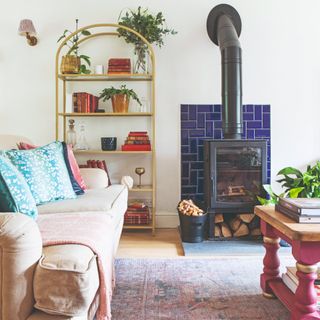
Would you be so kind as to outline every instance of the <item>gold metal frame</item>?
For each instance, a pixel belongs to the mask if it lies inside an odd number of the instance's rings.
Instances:
[[[66,139],[66,124],[67,117],[74,116],[87,116],[89,115],[66,113],[66,82],[71,81],[146,81],[151,82],[151,112],[147,113],[142,113],[140,116],[148,117],[152,117],[152,151],[144,154],[151,154],[152,158],[152,187],[149,187],[147,190],[152,192],[152,225],[148,226],[139,225],[137,226],[125,226],[124,229],[152,229],[153,236],[155,232],[156,194],[156,158],[155,117],[155,58],[154,51],[151,45],[141,34],[130,28],[117,24],[103,23],[101,24],[94,24],[83,27],[74,32],[63,40],[56,53],[55,62],[56,112],[56,135],[56,139],[59,140],[59,118],[63,117],[63,138]],[[124,29],[136,35],[147,45],[151,62],[152,69],[151,74],[143,75],[132,74],[127,76],[89,75],[60,75],[59,70],[60,54],[67,41],[84,30],[94,29],[96,28],[119,28]],[[79,44],[91,39],[102,36],[117,36],[119,32],[96,32],[79,40],[78,43]],[[62,109],[60,112],[59,103],[59,80],[63,81],[62,93],[63,99]],[[119,116],[114,114],[104,114],[104,116]],[[139,116],[135,113],[131,115],[127,114],[126,116]],[[115,152],[112,154],[124,154],[124,152]],[[101,116],[101,114],[97,114],[96,116]],[[93,150],[92,153],[98,152]]]

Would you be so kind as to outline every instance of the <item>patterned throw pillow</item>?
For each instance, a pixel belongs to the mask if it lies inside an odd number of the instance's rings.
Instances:
[[[19,212],[27,215],[35,219],[38,213],[35,201],[30,191],[29,187],[21,173],[11,164],[9,160],[1,156],[0,157],[0,212]]]
[[[63,145],[59,142],[54,142],[50,144],[31,150],[11,150],[3,152],[17,169],[22,173],[29,186],[37,205],[59,200],[76,198],[76,195],[72,187],[63,154]]]

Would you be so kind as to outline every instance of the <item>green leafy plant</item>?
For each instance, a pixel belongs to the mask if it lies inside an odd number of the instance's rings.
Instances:
[[[111,99],[113,95],[127,95],[128,98],[131,98],[137,101],[140,106],[142,105],[141,101],[139,100],[138,96],[134,90],[126,88],[126,85],[121,85],[119,89],[112,87],[103,89],[99,96],[99,99],[101,99],[104,101]]]
[[[267,199],[257,196],[257,198],[261,204],[274,204],[278,203],[279,197],[300,198],[320,198],[320,161],[316,161],[318,162],[313,166],[308,165],[306,171],[304,172],[292,167],[286,167],[280,170],[277,175],[282,177],[276,182],[279,182],[284,190],[283,194],[277,195],[272,191],[271,185],[264,185],[264,188],[269,195],[269,199]]]
[[[64,45],[66,45],[69,49],[66,55],[74,55],[80,58],[80,61],[84,61],[89,67],[91,65],[90,58],[89,56],[85,55],[79,55],[78,53],[79,45],[78,47],[78,42],[80,38],[81,35],[86,36],[91,35],[90,31],[86,30],[82,30],[80,36],[77,34],[67,41]],[[66,29],[57,41],[58,43],[63,40],[68,36],[74,32],[71,31]],[[91,72],[84,63],[81,63],[79,73],[88,74]],[[76,19],[76,32],[78,29],[78,19]]]
[[[148,9],[143,9],[139,6],[137,10],[129,10],[123,15],[121,11],[118,21],[119,24],[130,28],[136,31],[142,35],[150,44],[154,43],[161,48],[164,44],[164,36],[169,34],[173,35],[177,33],[175,30],[167,28],[165,24],[165,19],[163,16],[162,12],[158,12],[158,13],[154,15],[149,12]],[[132,43],[135,47],[135,53],[137,56],[136,68],[141,68],[146,72],[146,68],[145,66],[146,62],[147,46],[138,36],[122,28],[117,29],[119,36],[124,38],[127,43]]]

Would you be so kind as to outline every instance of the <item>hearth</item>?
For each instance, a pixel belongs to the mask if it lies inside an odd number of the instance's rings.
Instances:
[[[218,234],[221,232],[216,230],[217,234],[215,236],[215,222],[225,222],[220,228],[230,228],[230,235],[238,230],[243,223],[242,232],[238,235],[245,235],[250,233],[249,229],[253,230],[260,226],[255,224],[250,225],[253,219],[253,208],[257,203],[257,195],[264,196],[262,185],[267,182],[267,142],[264,140],[208,140],[204,142],[204,197],[205,207],[209,215],[208,237],[211,238],[223,236],[228,237],[224,234]],[[251,214],[252,217],[247,215],[245,219],[235,218],[235,214]],[[249,225],[244,225],[246,221]],[[217,214],[220,214],[217,220]],[[221,230],[227,232],[227,230]]]

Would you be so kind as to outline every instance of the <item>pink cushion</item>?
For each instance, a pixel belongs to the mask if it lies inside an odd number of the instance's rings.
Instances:
[[[73,152],[71,144],[67,146],[68,152],[68,157],[72,173],[73,173],[75,179],[78,183],[82,190],[88,189],[87,188],[83,179],[80,173],[80,170]],[[18,145],[19,150],[28,150],[37,148],[37,146],[30,144],[22,142],[21,141]]]

